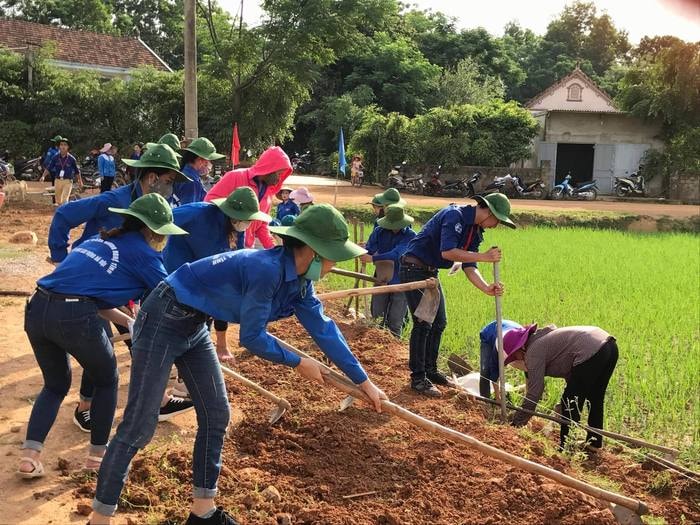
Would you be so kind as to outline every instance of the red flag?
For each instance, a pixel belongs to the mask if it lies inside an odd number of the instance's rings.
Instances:
[[[240,146],[240,142],[239,140],[237,123],[234,123],[232,139],[231,153],[231,157],[232,167],[234,167],[240,163],[239,158]]]

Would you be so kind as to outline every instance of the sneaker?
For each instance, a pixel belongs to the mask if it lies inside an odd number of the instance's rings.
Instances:
[[[411,382],[411,388],[415,391],[423,395],[431,397],[439,397],[442,395],[440,391],[428,378],[416,381]]]
[[[451,382],[446,375],[438,371],[432,372],[426,372],[426,377],[434,384],[445,386],[451,385]]]
[[[87,433],[91,432],[90,410],[80,411],[79,410],[77,405],[74,414],[73,421],[78,428],[82,431]]]
[[[161,407],[159,412],[158,421],[166,421],[179,414],[192,410],[194,408],[193,401],[177,397],[171,397],[165,406]]]
[[[239,523],[221,507],[217,507],[217,508],[213,515],[207,518],[203,518],[190,513],[185,525],[239,525]]]
[[[176,397],[185,398],[190,398],[189,392],[184,382],[181,378],[178,378],[177,381],[171,390],[171,394]]]

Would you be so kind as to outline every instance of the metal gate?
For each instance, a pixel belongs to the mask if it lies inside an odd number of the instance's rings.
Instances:
[[[616,149],[616,145],[612,144],[594,144],[594,156],[593,179],[597,181],[597,186],[602,194],[611,194],[613,190],[613,180],[615,161]]]

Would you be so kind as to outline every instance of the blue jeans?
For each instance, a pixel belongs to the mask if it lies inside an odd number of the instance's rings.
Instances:
[[[397,293],[373,295],[371,301],[371,314],[374,319],[382,318],[381,326],[388,328],[395,337],[400,337],[404,325],[406,321],[407,307],[406,295],[402,292]]]
[[[28,302],[25,311],[25,328],[44,379],[44,385],[34,404],[28,425],[26,439],[23,448],[41,451],[44,441],[56,418],[59,408],[71,385],[71,371],[69,355],[73,356],[84,369],[83,374],[89,376],[94,389],[91,410],[91,454],[101,453],[105,449],[110,433],[117,401],[118,373],[112,345],[104,329],[104,320],[98,317],[97,305],[91,300],[66,297],[38,290]]]
[[[118,499],[126,479],[131,461],[138,450],[150,442],[156,428],[161,401],[168,381],[171,368],[175,364],[188,389],[196,410],[198,426],[193,455],[194,498],[212,498],[216,495],[223,442],[229,420],[229,407],[225,385],[215,349],[206,326],[207,316],[201,312],[179,303],[170,287],[163,281],[146,299],[135,321],[132,351],[132,365],[128,399],[122,422],[108,448],[100,468],[93,509],[103,515],[112,515],[116,511]]]
[[[442,334],[446,328],[447,322],[444,294],[440,286],[440,301],[436,316],[432,324],[418,319],[413,315],[423,296],[423,290],[415,290],[404,292],[413,321],[413,327],[411,333],[409,345],[409,366],[411,373],[411,379],[413,384],[426,378],[426,374],[437,373],[437,363]],[[402,263],[400,270],[400,281],[405,283],[424,280],[433,277],[437,277],[437,271],[430,271],[418,268],[413,265]]]
[[[482,342],[480,344],[480,375],[479,390],[482,397],[491,398],[491,381],[489,378],[495,377],[494,381],[497,381],[499,376],[499,371],[498,352],[494,345]]]

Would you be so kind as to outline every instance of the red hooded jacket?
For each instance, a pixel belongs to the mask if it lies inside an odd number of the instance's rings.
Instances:
[[[279,146],[269,148],[263,152],[258,160],[252,167],[236,169],[226,173],[217,184],[212,187],[205,197],[205,202],[209,202],[215,199],[228,197],[233,191],[240,187],[247,186],[253,190],[259,199],[260,210],[269,214],[271,209],[274,195],[278,193],[284,182],[293,171],[289,157]],[[251,225],[246,232],[245,244],[247,248],[253,247],[256,237],[266,250],[276,246],[268,228],[268,224],[262,221],[252,221]],[[280,170],[284,170],[275,185],[267,187],[262,196],[254,177],[267,175]]]

